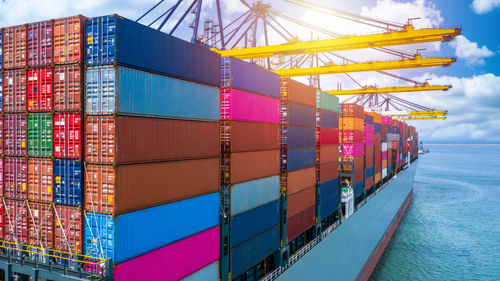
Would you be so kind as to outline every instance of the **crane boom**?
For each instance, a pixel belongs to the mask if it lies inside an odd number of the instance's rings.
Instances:
[[[401,87],[390,87],[380,88],[373,86],[365,86],[361,89],[345,90],[336,90],[324,91],[327,93],[334,95],[353,95],[372,94],[395,93],[409,92],[430,91],[445,91],[452,87],[447,85],[445,86],[425,84],[421,86]]]
[[[407,121],[414,120],[446,120],[446,117],[442,117],[432,116],[430,117],[406,117],[401,120],[403,120]]]
[[[415,58],[392,61],[372,61],[356,64],[343,64],[339,65],[329,64],[320,67],[298,68],[273,70],[275,71],[272,71],[284,77],[290,77],[316,75],[333,74],[354,72],[373,71],[398,69],[417,68],[421,67],[444,66],[448,66],[457,60],[454,58],[422,58],[418,54]]]
[[[265,58],[280,55],[288,56],[292,55],[316,53],[348,50],[410,44],[440,41],[446,42],[461,34],[461,28],[438,28],[416,29],[411,25],[406,25],[404,29],[400,31],[390,32],[368,35],[348,35],[332,39],[310,41],[306,42],[291,42],[286,44],[245,48],[236,48],[229,50],[220,50],[212,47],[212,51],[219,53],[222,56],[229,56],[241,59],[250,59]]]

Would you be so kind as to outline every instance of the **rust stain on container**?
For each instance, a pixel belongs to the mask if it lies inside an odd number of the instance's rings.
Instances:
[[[230,121],[230,123],[228,131],[224,132],[222,141],[227,143],[227,151],[236,152],[243,152],[265,150],[273,150],[280,149],[280,125],[278,124],[257,123],[233,121]]]
[[[287,217],[288,219],[308,208],[315,205],[316,197],[316,186],[313,186],[306,189],[289,196],[288,195],[287,202]]]
[[[289,78],[281,78],[281,84],[282,92],[285,91],[288,97],[288,102],[291,102],[316,108],[316,89]]]
[[[290,195],[305,189],[315,184],[316,180],[315,173],[316,167],[311,167],[309,168],[303,169],[291,172],[288,173],[288,181],[287,194]]]
[[[280,174],[280,150],[271,150],[269,151],[243,152],[230,154],[231,163],[230,174],[230,180],[232,184],[234,184]]]
[[[63,65],[54,67],[53,82],[53,93],[54,111],[81,111],[82,105],[82,87],[83,89],[82,72],[81,67],[77,65]]]
[[[53,202],[53,165],[52,160],[48,159],[34,158],[28,159],[28,199],[32,201],[40,202],[49,203]]]
[[[116,215],[177,201],[219,191],[219,158],[204,159],[125,165],[115,167],[108,165],[88,165],[85,180],[86,211]]]

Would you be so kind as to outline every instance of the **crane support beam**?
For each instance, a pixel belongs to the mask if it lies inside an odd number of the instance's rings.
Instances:
[[[223,56],[229,56],[244,59],[252,59],[272,57],[276,55],[290,56],[292,55],[318,53],[368,48],[382,47],[440,41],[446,42],[461,34],[461,28],[438,28],[416,29],[411,25],[406,25],[404,29],[400,31],[390,32],[368,35],[348,35],[332,39],[310,41],[304,42],[291,42],[286,44],[245,48],[236,48],[229,50],[220,50],[213,48],[211,49]]]
[[[407,121],[414,120],[446,120],[446,117],[440,117],[432,116],[430,117],[406,117],[401,120]]]
[[[355,72],[374,71],[400,69],[440,66],[448,66],[457,60],[454,58],[422,58],[419,56],[414,57],[416,58],[392,61],[372,61],[356,64],[345,64],[337,65],[331,64],[318,67],[303,68],[283,69],[272,71],[284,77],[308,76],[313,75],[334,74]]]
[[[335,90],[325,91],[326,93],[334,95],[354,95],[373,94],[396,93],[409,92],[432,91],[445,91],[451,88],[451,86],[447,86],[431,85],[425,84],[421,86],[403,87],[392,87],[380,88],[373,86],[365,86],[361,89],[345,90]]]

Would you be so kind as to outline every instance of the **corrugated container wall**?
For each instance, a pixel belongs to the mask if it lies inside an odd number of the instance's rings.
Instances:
[[[4,187],[3,194],[6,198],[13,199],[23,200],[28,198],[27,173],[28,175],[28,161],[23,158],[14,157],[16,158],[6,158],[4,161],[3,174],[4,180],[3,178]]]
[[[31,112],[47,112],[52,110],[52,68],[39,68],[37,69],[29,70],[27,74],[27,100],[28,104],[27,109]]]
[[[220,76],[220,59],[219,55],[203,47],[190,43],[154,29],[121,17],[117,15],[90,18],[86,22],[86,62],[89,66],[117,64],[192,81],[215,86],[219,86]]]
[[[54,161],[54,202],[58,204],[70,206],[81,206],[82,202],[82,191],[83,187],[82,168],[82,164],[80,161],[69,159],[58,159]]]
[[[27,116],[24,114],[8,114],[4,116],[4,131],[3,129],[4,137],[4,151],[7,156],[26,156],[27,152]]]
[[[3,29],[0,28],[0,69],[4,68],[3,67]],[[0,87],[1,89],[1,84]],[[1,76],[0,78],[1,80]],[[1,91],[0,93],[1,95]]]
[[[85,25],[84,27],[85,18],[80,15],[74,16],[54,20],[54,63],[59,64],[77,63],[83,61],[84,57],[84,33]]]
[[[4,230],[5,228],[4,238],[5,240],[17,243],[26,243],[29,241],[28,232],[28,213],[27,206],[24,201],[8,200],[6,198],[5,203]]]
[[[54,110],[59,112],[64,111],[82,111],[83,76],[81,66],[77,65],[62,65],[54,67],[53,80],[53,96]]]
[[[53,202],[53,163],[50,159],[34,158],[30,158],[28,161],[28,199],[31,201],[47,203]]]
[[[82,139],[81,138],[82,130],[81,117],[79,114],[66,113],[54,114],[54,128],[53,126],[54,133],[54,141],[53,139],[54,147],[53,151],[55,157],[62,158],[80,158],[81,154]]]
[[[27,102],[27,72],[24,70],[11,70],[5,72],[3,76],[3,110],[8,113],[17,112],[23,112],[26,110]]]
[[[54,234],[54,249],[60,251],[75,253],[82,253],[83,230],[82,229],[82,213],[80,209],[75,207],[63,206],[56,205],[54,213],[55,213]]]
[[[17,25],[19,26],[8,27],[3,30],[3,67],[6,69],[18,68],[22,68],[26,66],[27,55],[26,52],[27,48],[26,31],[26,25]]]
[[[53,61],[53,20],[27,24],[27,54],[28,66],[33,67],[39,66],[50,65]]]
[[[53,248],[54,236],[54,216],[52,208],[54,208],[50,204],[36,203],[29,202],[28,214],[29,228],[28,232],[29,236],[29,244],[35,246],[45,248]]]
[[[52,156],[53,142],[53,118],[52,114],[43,113],[28,114],[27,121],[28,155],[36,157],[48,157]]]

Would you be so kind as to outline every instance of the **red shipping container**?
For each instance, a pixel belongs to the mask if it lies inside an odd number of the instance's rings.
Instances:
[[[2,203],[0,203],[0,238],[3,239],[4,239],[4,204]]]
[[[342,131],[342,143],[354,144],[355,143],[364,143],[364,132],[362,131],[356,131],[348,130],[346,131]]]
[[[13,199],[17,199],[21,200],[26,199],[28,194],[27,186],[28,160],[21,158],[6,158],[4,161],[4,191],[3,193],[6,198]]]
[[[360,105],[356,104],[341,104],[342,113],[342,117],[352,117],[363,118],[364,120],[364,107]]]
[[[5,69],[20,68],[25,67],[27,58],[26,51],[27,47],[26,32],[26,25],[21,25],[5,28],[3,32],[3,65]]]
[[[338,144],[338,137],[339,131],[338,129],[324,128],[320,128],[318,134],[319,132],[319,144],[322,146],[330,145],[334,145]]]
[[[0,115],[0,155],[3,154],[4,154],[4,116],[2,115]]]
[[[60,206],[55,206],[54,225],[54,249],[60,251],[75,253],[82,253],[82,212],[80,208],[76,207],[64,206]]]
[[[9,156],[25,156],[27,153],[27,116],[24,114],[7,114],[4,118],[4,131],[3,129],[4,137],[4,153]]]
[[[28,213],[26,204],[22,201],[10,200],[5,200],[4,219],[4,239],[8,241],[19,243],[24,243],[28,242]]]
[[[4,167],[4,159],[2,158],[0,158],[0,196],[4,196],[4,171],[3,173]],[[2,205],[1,202],[0,205]],[[1,221],[1,217],[0,219]]]
[[[84,59],[84,43],[83,39],[85,27],[85,18],[80,15],[74,16],[54,20],[54,62],[57,64],[63,64],[79,62]]]
[[[27,102],[27,72],[24,70],[13,70],[4,72],[3,83],[3,110],[8,113],[17,112],[23,112],[26,110]]]
[[[81,116],[80,114],[66,113],[59,114],[54,114],[54,156],[60,158],[80,158],[81,154],[81,132],[82,134]]]
[[[54,67],[53,80],[53,106],[56,111],[82,111],[82,105],[82,70],[79,65],[63,65]]]
[[[53,20],[48,20],[50,21],[46,21],[28,24],[27,29],[27,54],[28,66],[34,67],[35,66],[50,65],[53,60]]]
[[[27,95],[28,105],[28,111],[33,112],[49,112],[52,108],[52,69],[48,68],[41,68],[39,69],[29,70],[28,73]]]
[[[49,203],[53,202],[53,164],[50,159],[32,158],[28,160],[28,199],[31,201]]]
[[[35,246],[43,248],[47,248],[48,247],[52,248],[54,244],[54,220],[53,209],[51,204],[38,203],[34,203],[30,202],[28,205],[29,237],[29,244]]]
[[[313,207],[308,208],[300,213],[288,219],[287,226],[287,237],[288,241],[292,240],[304,233],[304,232],[315,224],[315,217],[316,215],[315,210],[315,206],[311,206]]]

